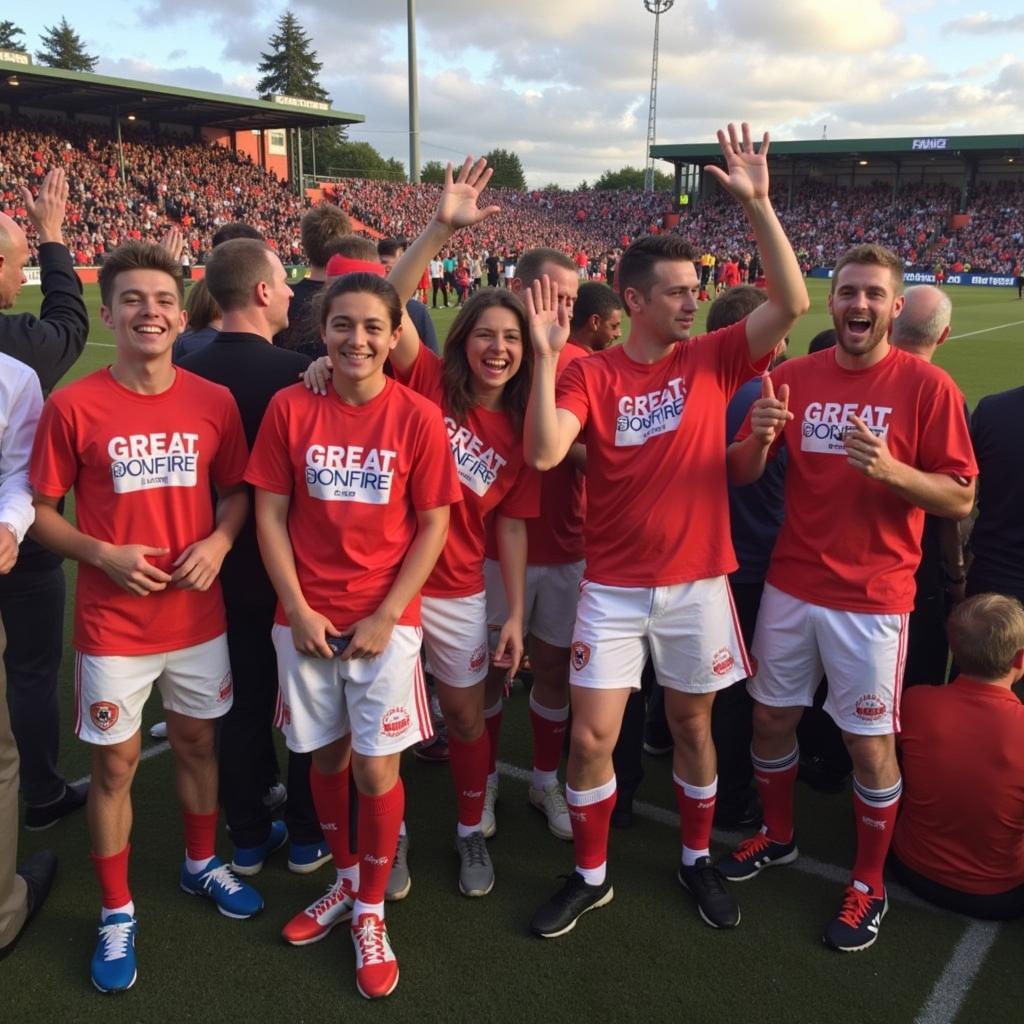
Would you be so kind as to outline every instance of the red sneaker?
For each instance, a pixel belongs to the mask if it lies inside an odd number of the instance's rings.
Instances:
[[[326,937],[335,926],[350,919],[354,900],[354,894],[349,882],[340,880],[330,886],[323,896],[291,919],[282,930],[282,936],[286,942],[294,946],[302,946],[314,943]]]
[[[362,914],[351,930],[356,957],[356,985],[361,995],[368,999],[385,997],[391,994],[397,985],[399,976],[399,968],[390,943],[384,921],[374,914]]]

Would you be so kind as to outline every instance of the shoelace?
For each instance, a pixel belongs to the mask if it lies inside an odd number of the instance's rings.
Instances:
[[[307,910],[307,914],[313,918],[318,918],[348,897],[343,881],[338,881],[329,887],[322,898]]]
[[[726,890],[722,877],[719,872],[715,867],[713,863],[706,863],[698,868],[698,872],[702,883],[706,891],[712,892],[716,895],[725,894]]]
[[[568,807],[560,787],[557,783],[545,791],[545,793],[552,806],[553,811],[556,816],[569,815]]]
[[[761,832],[748,839],[741,841],[734,854],[734,858],[741,861],[751,859],[767,849],[771,842],[765,833]]]
[[[368,917],[365,923],[353,929],[353,934],[359,944],[361,958],[364,966],[372,964],[382,964],[386,962],[385,947],[385,931],[383,922],[373,917]]]
[[[234,894],[240,891],[242,886],[227,864],[222,864],[201,875],[200,880],[204,887],[208,889],[214,884],[218,884],[229,894]]]
[[[126,957],[134,925],[130,922],[102,925],[99,930],[103,945],[103,958],[105,963]]]
[[[862,892],[854,886],[848,886],[845,892],[843,905],[838,917],[841,922],[853,928],[858,928],[866,914],[870,911],[873,898],[870,894]]]
[[[467,856],[470,866],[485,866],[488,858],[485,840],[481,832],[474,832],[463,841]]]

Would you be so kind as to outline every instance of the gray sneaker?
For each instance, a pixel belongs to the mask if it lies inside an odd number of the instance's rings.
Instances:
[[[490,892],[494,884],[494,872],[483,833],[478,830],[463,838],[456,835],[456,848],[460,859],[459,888],[463,895],[471,897],[483,896]]]
[[[411,889],[411,878],[408,865],[408,857],[409,839],[407,834],[400,834],[385,892],[385,901],[395,902],[405,899]]]

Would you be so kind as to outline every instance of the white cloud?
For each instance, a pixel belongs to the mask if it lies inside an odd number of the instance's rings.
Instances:
[[[964,17],[946,22],[943,26],[943,31],[949,33],[962,33],[980,35],[1001,34],[1009,32],[1024,32],[1024,13],[1005,17],[1001,17],[985,11],[981,11]]]

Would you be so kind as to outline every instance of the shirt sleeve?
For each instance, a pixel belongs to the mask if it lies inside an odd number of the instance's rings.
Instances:
[[[456,471],[446,430],[439,409],[434,408],[425,412],[416,434],[415,457],[410,471],[409,492],[412,505],[418,511],[424,511],[462,501],[462,492]]]
[[[34,519],[34,513],[29,477],[29,465],[35,433],[43,403],[39,381],[34,373],[25,372],[13,391],[10,406],[5,412],[7,419],[0,438],[0,522],[5,522],[14,527],[16,538],[19,546]]]
[[[75,428],[57,401],[52,397],[43,405],[32,451],[29,474],[31,484],[35,491],[52,498],[62,498],[74,485],[77,479],[79,466]]]
[[[755,364],[751,361],[746,329],[747,317],[735,323],[697,339],[702,355],[711,357],[718,382],[727,399],[731,398],[739,388],[753,377],[762,374],[769,366],[772,353],[768,353]]]
[[[412,366],[403,374],[392,361],[396,380],[417,393],[436,401],[441,394],[443,369],[441,359],[422,343],[422,339]]]
[[[513,485],[497,507],[497,514],[508,518],[531,519],[540,516],[541,473],[523,463]]]
[[[563,370],[558,378],[556,386],[556,407],[572,413],[580,423],[581,429],[585,429],[589,419],[590,401],[582,368],[583,359],[576,359]]]
[[[943,474],[969,481],[978,476],[978,468],[970,435],[969,425],[964,412],[964,397],[949,377],[939,383],[936,393],[925,403],[924,416],[919,435],[919,468],[926,472]]]
[[[211,478],[217,487],[232,487],[244,481],[249,453],[239,410],[233,396],[224,396],[222,421],[218,448],[211,466]]]
[[[294,488],[294,470],[290,459],[288,439],[288,410],[279,392],[272,400],[263,419],[243,478],[254,486],[277,494],[291,495]]]

